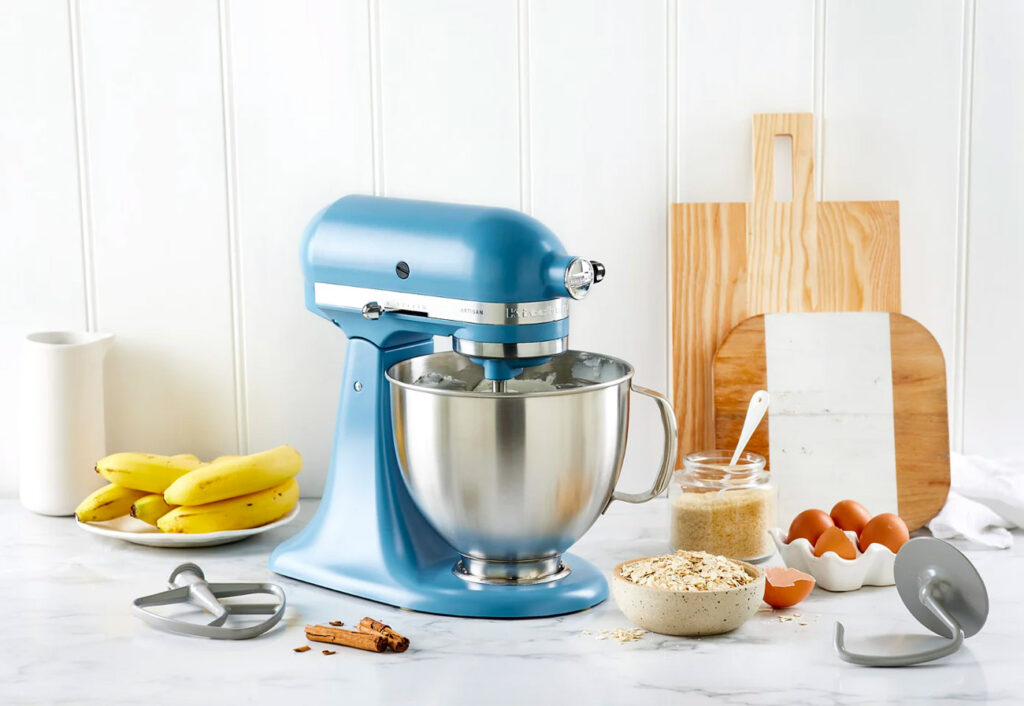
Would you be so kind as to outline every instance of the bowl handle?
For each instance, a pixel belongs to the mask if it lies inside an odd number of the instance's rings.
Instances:
[[[658,405],[662,420],[664,432],[664,445],[661,466],[654,484],[648,491],[640,493],[626,493],[615,490],[602,512],[606,511],[612,501],[617,500],[636,504],[643,503],[663,493],[668,486],[675,463],[677,451],[677,428],[675,416],[670,403],[665,397],[654,391],[631,383],[631,391],[647,396],[654,400]]]

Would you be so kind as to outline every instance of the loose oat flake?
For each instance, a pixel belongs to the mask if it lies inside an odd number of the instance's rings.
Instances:
[[[641,640],[643,636],[647,631],[640,628],[620,628],[610,629],[602,628],[596,635],[588,630],[584,630],[582,634],[588,636],[593,636],[598,640],[614,639],[621,643],[633,642]]]
[[[621,569],[622,577],[635,584],[679,591],[711,591],[738,587],[753,582],[756,578],[750,575],[742,565],[725,557],[698,551],[693,552],[681,550],[673,554],[668,554],[639,560],[623,565]]]

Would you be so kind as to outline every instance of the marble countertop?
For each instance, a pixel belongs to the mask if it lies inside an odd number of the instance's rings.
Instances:
[[[1024,681],[1020,676],[1024,622],[1024,535],[1018,534],[1015,550],[968,552],[987,582],[991,603],[988,625],[957,654],[940,662],[900,670],[863,668],[840,662],[830,647],[834,620],[846,623],[850,648],[868,650],[879,646],[869,636],[887,633],[903,634],[906,648],[932,640],[904,609],[893,586],[834,595],[818,589],[801,605],[787,611],[764,610],[731,635],[691,639],[648,634],[636,642],[622,644],[582,634],[630,625],[610,600],[586,612],[553,618],[526,620],[459,619],[403,611],[276,576],[266,569],[268,551],[311,517],[316,502],[304,501],[301,516],[293,524],[236,544],[204,549],[146,548],[81,532],[71,519],[36,516],[13,500],[0,500],[0,535],[4,540],[0,599],[7,613],[0,641],[0,702],[102,704],[137,703],[311,703],[328,700],[353,704],[446,704],[462,700],[485,704],[568,703],[806,704],[1020,702]],[[236,642],[190,638],[158,632],[130,615],[132,598],[161,590],[172,567],[188,559],[198,562],[213,581],[277,581],[289,596],[285,625],[257,639]],[[667,511],[664,499],[639,507],[616,504],[573,549],[606,570],[625,559],[666,551]],[[303,625],[337,619],[354,623],[365,615],[381,618],[412,638],[412,648],[404,654],[376,654],[341,648],[331,657],[316,649],[297,655],[291,649],[305,643]],[[803,616],[790,622],[778,619],[795,611]]]

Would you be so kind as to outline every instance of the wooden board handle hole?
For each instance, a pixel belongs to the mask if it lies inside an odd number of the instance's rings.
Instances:
[[[774,135],[774,142],[773,165],[774,201],[781,203],[787,203],[792,202],[794,189],[793,158],[793,137],[789,135]]]

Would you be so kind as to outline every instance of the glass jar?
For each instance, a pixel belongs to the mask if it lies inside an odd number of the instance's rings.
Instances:
[[[717,450],[690,453],[684,459],[684,468],[675,472],[669,490],[671,517],[670,543],[674,550],[703,551],[745,561],[761,561],[773,555],[774,547],[769,531],[775,524],[776,495],[764,457],[752,452],[743,452],[735,466],[728,465],[733,452]]]

